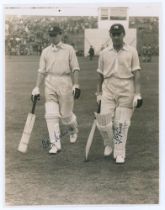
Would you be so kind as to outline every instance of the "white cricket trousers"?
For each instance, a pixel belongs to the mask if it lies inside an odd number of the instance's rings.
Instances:
[[[102,95],[101,106],[101,110],[100,115],[110,114],[112,118],[112,125],[109,129],[108,132],[111,137],[111,139],[104,139],[104,145],[114,145],[114,157],[118,156],[116,155],[126,156],[126,144],[128,131],[131,123],[131,119],[133,112],[133,107],[134,87],[134,83],[133,78],[127,79],[121,79],[112,77],[104,80],[102,87],[103,94]]]
[[[72,80],[70,75],[60,76],[58,76],[48,75],[45,80],[45,116],[49,133],[50,142],[53,143],[56,141],[56,138],[60,139],[59,119],[61,119],[63,124],[67,126],[71,133],[76,133],[78,132],[76,116],[73,112],[74,100],[72,90]]]

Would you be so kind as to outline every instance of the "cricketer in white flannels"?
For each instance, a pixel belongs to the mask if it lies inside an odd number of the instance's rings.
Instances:
[[[124,43],[125,30],[122,24],[115,24],[110,27],[109,33],[112,40],[112,46],[110,46],[105,49],[100,53],[97,72],[98,72],[97,97],[97,102],[101,101],[101,108],[100,115],[98,114],[96,118],[97,120],[97,125],[103,138],[104,142],[104,156],[109,156],[113,151],[113,156],[117,164],[118,163],[124,163],[126,156],[126,145],[128,130],[130,126],[131,122],[131,118],[134,110],[134,108],[142,106],[142,101],[140,79],[140,70],[141,70],[139,62],[138,54],[136,49]]]
[[[79,76],[79,72],[80,70],[78,61],[73,47],[69,45],[62,42],[62,30],[57,26],[55,26],[50,28],[48,32],[51,44],[43,50],[40,59],[40,63],[37,78],[36,85],[32,92],[32,99],[36,95],[40,95],[40,86],[44,81],[45,87],[45,117],[49,134],[50,143],[51,147],[49,151],[50,154],[55,154],[60,151],[62,147],[61,143],[60,132],[59,120],[69,128],[70,132],[70,142],[75,143],[77,139],[78,135],[78,128],[76,116],[73,112],[74,103],[74,99],[78,99],[80,95]]]

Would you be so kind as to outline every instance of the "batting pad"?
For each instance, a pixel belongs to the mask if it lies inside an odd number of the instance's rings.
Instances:
[[[104,142],[104,146],[107,146],[108,145],[112,147],[113,132],[112,125],[112,116],[109,112],[109,114],[99,114],[95,113],[96,120],[96,124],[98,129],[99,130]]]
[[[72,116],[66,117],[61,117],[61,120],[64,125],[66,125],[71,133],[71,134],[78,133],[78,126],[77,119],[75,115],[75,114],[70,115]]]
[[[59,110],[59,106],[58,103],[51,101],[49,101],[45,103],[45,118],[48,119],[59,118],[60,116]]]
[[[120,107],[116,108],[115,116],[114,120],[115,122],[124,123],[126,122],[126,124],[130,124],[131,119],[133,112],[133,110],[129,108],[123,107]]]
[[[60,135],[59,118],[59,107],[57,103],[50,101],[51,102],[46,102],[45,105],[45,117],[46,121],[49,134],[49,138],[51,143],[54,144],[55,144],[58,139],[60,142]]]
[[[126,146],[128,131],[131,123],[131,119],[133,111],[133,110],[128,108],[122,107],[118,107],[116,110],[115,114],[113,130],[113,134],[114,150],[114,157],[118,156],[119,155],[125,157],[126,155]]]
[[[100,126],[105,126],[111,123],[112,121],[112,114],[111,113],[105,114],[101,114],[95,113],[96,121],[97,119],[97,124]]]

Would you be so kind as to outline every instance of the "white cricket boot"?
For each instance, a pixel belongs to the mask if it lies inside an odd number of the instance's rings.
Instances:
[[[61,141],[59,137],[58,139],[56,139],[54,143],[58,151],[62,150],[61,149]]]
[[[78,126],[76,118],[76,117],[72,112],[72,115],[68,117],[63,117],[62,119],[62,123],[68,127],[68,129],[70,136],[70,143],[75,143],[77,141],[78,133]]]
[[[55,144],[51,144],[51,149],[49,150],[49,154],[55,154],[59,151],[58,150]]]
[[[111,146],[107,145],[106,147],[105,145],[104,154],[105,158],[106,157],[111,155],[112,154],[112,150]]]
[[[70,134],[70,143],[75,143],[77,140],[78,134],[76,133],[72,134]]]
[[[120,163],[125,163],[125,160],[124,156],[118,155],[116,158],[116,163],[122,164]]]

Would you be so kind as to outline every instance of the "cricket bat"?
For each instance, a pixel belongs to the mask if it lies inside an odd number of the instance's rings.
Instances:
[[[85,161],[88,161],[88,157],[91,146],[93,141],[94,135],[96,128],[96,117],[93,122],[92,127],[89,134],[86,145],[85,150]],[[100,113],[101,103],[101,102],[100,100],[98,107],[97,113]]]
[[[34,98],[34,99],[32,107],[32,111],[28,114],[26,122],[24,128],[23,132],[22,137],[18,146],[18,151],[22,153],[26,153],[27,151],[30,138],[33,128],[35,121],[36,116],[35,116],[34,112],[35,114],[35,108],[38,98],[38,96],[37,96],[35,97]]]

